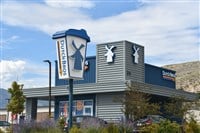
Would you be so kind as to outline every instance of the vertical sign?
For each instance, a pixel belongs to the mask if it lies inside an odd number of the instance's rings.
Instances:
[[[62,39],[58,39],[56,42],[57,52],[58,68],[59,79],[67,79],[69,78],[68,63],[67,64],[68,60],[67,51],[67,47],[66,43],[65,38],[61,38]]]
[[[83,78],[84,68],[85,59],[87,44],[90,40],[90,39],[85,30],[83,29],[79,30],[73,29],[68,29],[70,30],[55,32],[57,33],[53,34],[53,39],[56,39],[57,55],[58,65],[58,69],[59,79],[81,79]]]

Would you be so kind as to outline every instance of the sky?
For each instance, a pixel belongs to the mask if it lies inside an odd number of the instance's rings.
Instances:
[[[52,35],[57,31],[72,29],[85,29],[90,37],[91,41],[88,43],[87,52],[87,56],[95,56],[97,44],[116,41],[127,40],[141,45],[145,47],[145,62],[157,66],[187,62],[199,60],[200,43],[199,42],[200,35],[199,28],[199,8],[200,2],[197,0],[167,0],[163,1],[155,0],[86,0],[17,0],[19,1],[8,0],[1,0],[0,9],[1,13],[0,20],[0,88],[8,89],[13,81],[16,81],[21,84],[24,84],[24,88],[31,88],[48,86],[48,64],[42,61],[47,59],[52,62],[52,84],[54,87],[54,67],[56,58],[56,49],[55,40],[52,40]]]

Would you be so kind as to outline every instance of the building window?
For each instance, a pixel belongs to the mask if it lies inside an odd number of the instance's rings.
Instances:
[[[73,110],[72,114],[73,116],[80,115],[88,115],[93,116],[93,100],[74,100],[73,103]],[[59,104],[59,115],[63,117],[68,117],[69,107],[69,102],[67,101],[60,101]]]

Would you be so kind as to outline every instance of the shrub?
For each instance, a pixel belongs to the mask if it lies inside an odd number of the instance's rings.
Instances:
[[[0,133],[5,133],[1,130],[0,128]]]
[[[13,125],[13,133],[62,133],[62,131],[57,127],[55,122],[49,119],[46,120],[41,122],[29,121],[25,121],[21,124],[17,125]]]
[[[118,126],[112,123],[108,125],[106,129],[107,129],[108,133],[120,133]]]
[[[161,133],[181,133],[181,130],[180,125],[174,122],[171,122],[168,120],[164,121],[163,120],[160,124],[158,132]]]
[[[184,131],[188,133],[200,133],[200,125],[198,125],[198,123],[193,119],[195,118],[191,118],[189,123],[186,123],[184,126]]]
[[[103,131],[99,128],[96,128],[92,127],[90,128],[85,129],[84,128],[83,133],[103,133],[100,131]]]
[[[95,118],[85,118],[87,119],[82,119],[84,120],[80,123],[80,127],[85,129],[86,128],[92,128],[90,127],[97,128],[95,129],[101,128],[105,126],[105,122],[103,120]]]
[[[77,127],[78,126],[73,126],[70,130],[70,133],[84,133],[81,131],[82,130]]]
[[[150,125],[146,127],[141,128],[141,130],[145,132],[146,133],[158,133],[159,132],[158,129],[159,131],[159,126],[161,125],[158,124],[154,124]]]
[[[64,117],[60,117],[60,118],[57,122],[57,127],[58,125],[59,129],[63,131],[65,127],[65,118]]]
[[[129,121],[125,122],[121,122],[117,125],[119,129],[119,132],[122,133],[132,133],[134,129],[134,123],[132,121]]]
[[[181,133],[181,130],[180,125],[174,122],[171,122],[168,120],[164,121],[163,121],[159,124],[152,124],[146,127],[143,127],[142,130],[146,133]]]

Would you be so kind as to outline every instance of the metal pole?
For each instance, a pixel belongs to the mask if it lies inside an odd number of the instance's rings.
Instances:
[[[7,109],[7,119],[6,117],[8,123],[9,121],[9,111]],[[9,104],[10,100],[11,99],[5,99],[7,100],[7,104]]]
[[[69,79],[69,117],[68,130],[70,130],[72,126],[73,122],[72,124],[72,118],[73,104],[73,79]]]
[[[44,60],[45,63],[46,61],[49,65],[49,118],[51,118],[51,62],[48,60]]]
[[[51,61],[49,64],[49,116],[51,119]]]

